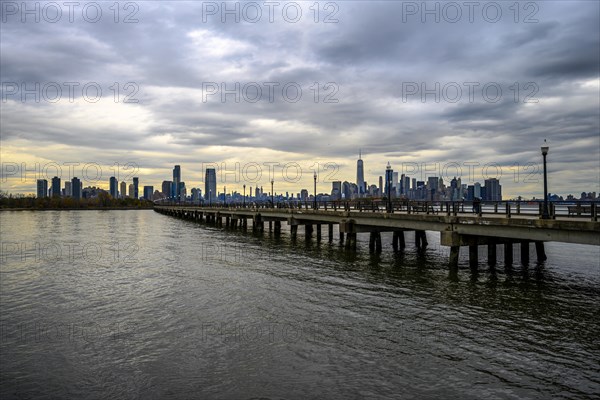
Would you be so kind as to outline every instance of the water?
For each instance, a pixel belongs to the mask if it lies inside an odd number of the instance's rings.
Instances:
[[[600,398],[600,248],[558,243],[547,244],[548,261],[542,266],[504,268],[499,246],[499,264],[494,272],[482,260],[478,273],[472,274],[463,250],[458,277],[448,274],[448,249],[440,246],[438,234],[428,233],[430,245],[425,253],[417,254],[408,233],[406,254],[396,256],[391,249],[391,236],[383,234],[384,252],[379,256],[368,255],[368,235],[360,235],[357,255],[346,254],[337,241],[320,243],[304,241],[302,229],[294,243],[285,228],[282,238],[223,230],[146,211],[25,211],[0,213],[2,252],[0,295],[1,317],[0,398],[151,399],[207,398],[224,399],[254,398],[289,399],[317,398],[479,398]]]

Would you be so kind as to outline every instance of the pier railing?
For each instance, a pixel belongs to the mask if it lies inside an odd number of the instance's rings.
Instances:
[[[330,201],[315,201],[285,200],[273,202],[267,201],[256,201],[200,202],[163,200],[154,202],[161,205],[213,208],[242,209],[256,210],[263,209],[287,209],[333,211],[346,211],[419,214],[451,215],[455,216],[467,214],[481,216],[501,216],[508,218],[515,216],[543,217],[543,201],[537,201],[456,201],[426,201],[395,199],[389,202],[384,199],[358,199],[349,201],[340,200]],[[549,205],[549,219],[555,219],[559,217],[590,219],[598,222],[598,210],[600,201],[551,201]]]

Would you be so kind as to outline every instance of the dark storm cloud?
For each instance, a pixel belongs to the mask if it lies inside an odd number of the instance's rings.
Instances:
[[[181,160],[192,160],[206,146],[228,146],[239,149],[263,149],[286,152],[305,157],[355,158],[357,149],[397,160],[435,150],[439,157],[493,157],[500,159],[509,155],[519,162],[529,161],[545,136],[556,146],[569,148],[569,156],[561,156],[564,163],[577,162],[599,135],[598,107],[599,29],[598,2],[537,2],[536,23],[523,23],[524,8],[517,24],[503,2],[503,20],[493,24],[476,14],[473,23],[464,17],[457,23],[422,21],[420,15],[405,17],[406,2],[340,2],[335,24],[314,23],[307,5],[303,19],[297,23],[262,20],[258,23],[221,22],[219,16],[203,21],[202,2],[140,2],[136,24],[113,23],[110,12],[99,22],[22,23],[16,18],[1,24],[0,65],[2,82],[98,82],[109,97],[112,82],[139,84],[138,105],[111,104],[109,108],[80,101],[58,105],[10,100],[2,104],[2,144],[17,140],[104,150],[108,155],[127,150],[154,153],[157,160],[147,159],[148,166],[163,167],[171,151]],[[251,82],[299,83],[304,91],[298,103],[282,100],[280,91],[272,103],[264,96],[257,102],[233,101],[231,96],[223,103],[218,94],[203,102],[202,89],[204,82],[225,83],[229,88]],[[499,83],[503,96],[497,103],[484,100],[479,90],[470,102],[466,90],[459,102],[435,101],[433,95],[406,97],[402,86],[408,81],[431,88],[453,82]],[[336,84],[335,103],[323,103],[326,82]],[[538,103],[524,103],[527,84],[535,84]],[[313,82],[321,84],[318,101],[314,101]],[[511,87],[516,81],[520,85],[517,102]]]

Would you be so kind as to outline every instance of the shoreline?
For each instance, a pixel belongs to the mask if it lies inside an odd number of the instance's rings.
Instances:
[[[0,212],[3,211],[73,211],[80,210],[84,211],[91,210],[89,211],[108,210],[152,210],[155,208],[153,207],[136,208],[130,207],[91,207],[87,208],[0,208]]]

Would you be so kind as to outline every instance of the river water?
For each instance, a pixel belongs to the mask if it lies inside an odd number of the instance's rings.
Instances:
[[[429,249],[417,253],[408,233],[406,252],[396,255],[391,248],[391,235],[383,234],[383,254],[369,255],[367,234],[360,235],[356,254],[347,254],[336,239],[328,244],[326,230],[321,243],[305,240],[302,228],[293,242],[284,223],[282,237],[216,228],[159,214],[149,211],[17,211],[0,213],[2,250],[0,290],[1,323],[0,398],[147,399],[351,398],[454,399],[600,398],[600,247],[554,243],[547,244],[548,262],[537,266],[533,250],[531,266],[521,267],[516,246],[514,267],[505,269],[500,246],[497,267],[491,270],[482,258],[477,273],[469,270],[466,251],[462,252],[459,273],[455,276],[448,272],[448,249],[439,245],[439,234],[428,232]]]

